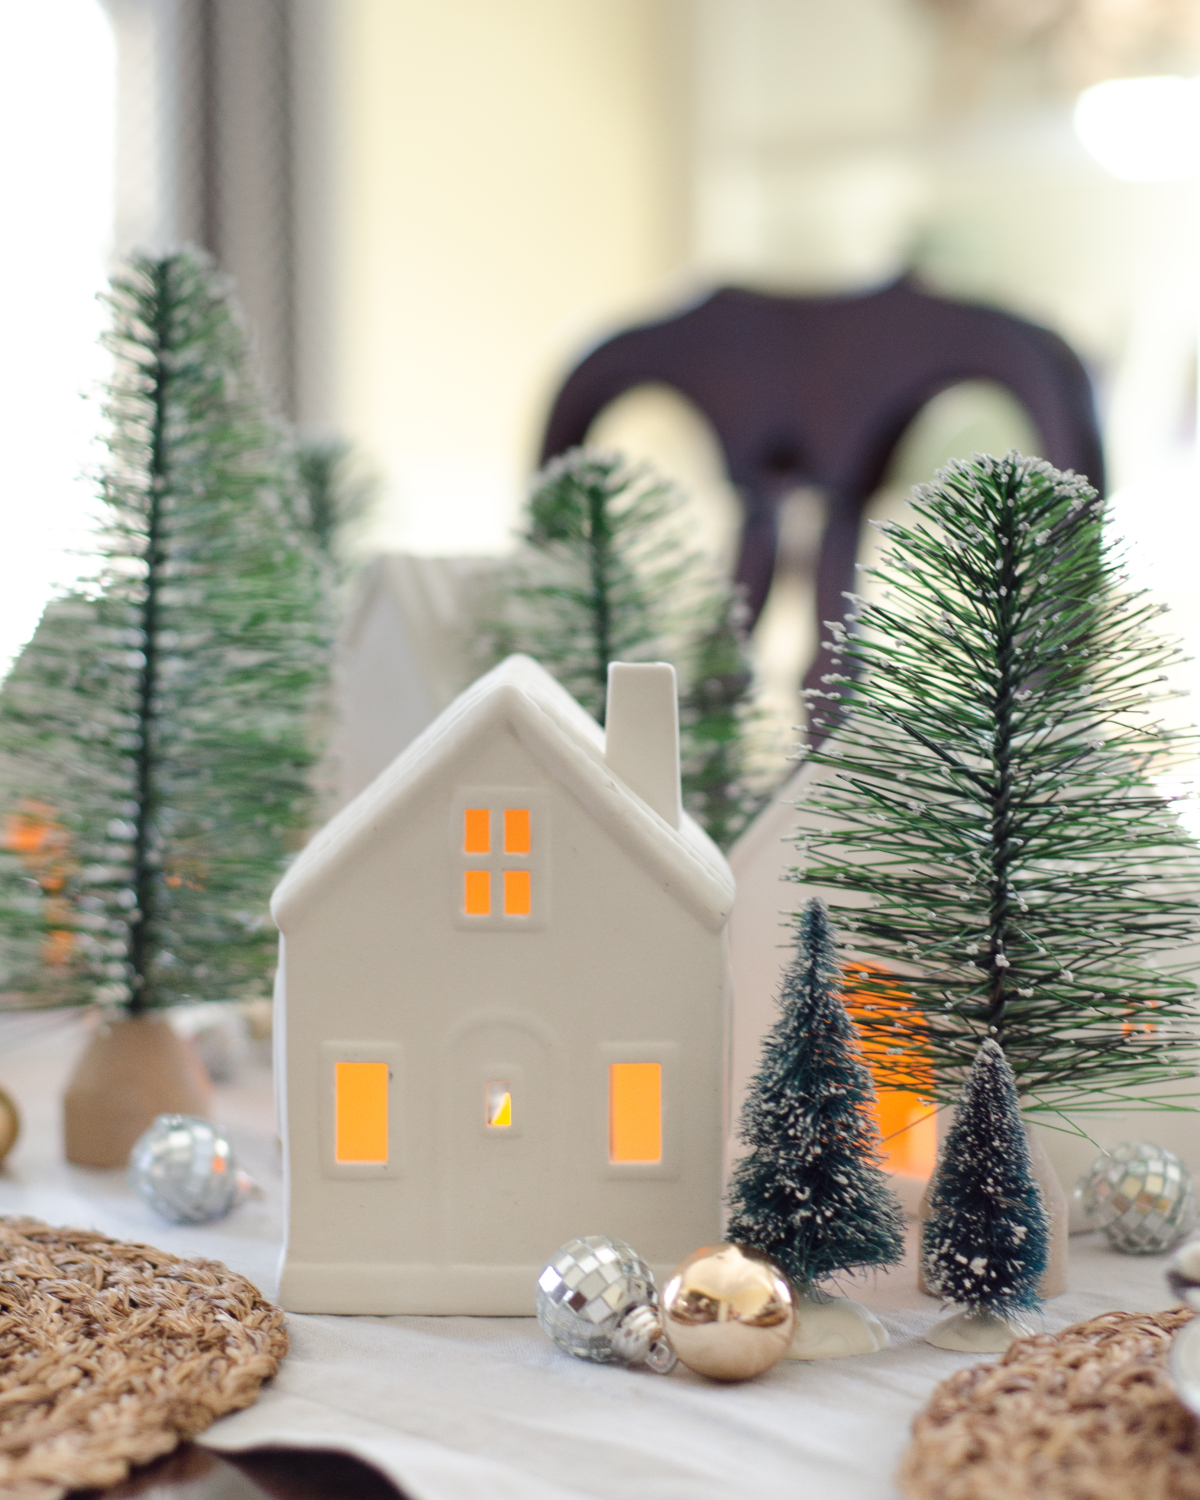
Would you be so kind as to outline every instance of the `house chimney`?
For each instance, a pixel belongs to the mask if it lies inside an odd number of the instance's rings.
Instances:
[[[668,663],[635,664],[612,661],[608,668],[605,759],[610,769],[672,827],[678,828],[682,819],[677,685],[674,667]]]

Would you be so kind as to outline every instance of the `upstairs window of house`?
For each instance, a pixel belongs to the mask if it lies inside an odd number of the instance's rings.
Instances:
[[[537,894],[532,859],[534,852],[534,823],[529,806],[466,806],[462,812],[460,854],[465,858],[462,873],[462,912],[467,917],[501,917],[516,924],[533,916]]]

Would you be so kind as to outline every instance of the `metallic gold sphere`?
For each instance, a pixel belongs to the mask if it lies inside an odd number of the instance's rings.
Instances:
[[[20,1132],[20,1119],[15,1102],[0,1088],[0,1163],[2,1163],[16,1141]]]
[[[796,1321],[795,1303],[787,1279],[768,1257],[751,1248],[729,1243],[700,1248],[674,1269],[662,1295],[662,1325],[680,1360],[694,1371],[714,1379],[732,1381],[750,1378],[767,1370],[781,1358],[791,1343]]]

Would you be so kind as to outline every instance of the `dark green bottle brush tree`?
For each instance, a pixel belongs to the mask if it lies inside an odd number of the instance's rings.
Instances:
[[[1038,1305],[1038,1287],[1049,1255],[1050,1229],[1040,1187],[1036,1180],[1012,1071],[1001,1048],[991,1038],[982,1041],[958,1098],[953,1124],[943,1145],[922,1238],[923,1271],[931,1292],[975,1315],[987,1313],[1008,1319]]]
[[[313,699],[326,676],[329,649],[325,574],[314,545],[298,526],[292,464],[282,434],[267,420],[250,371],[247,341],[225,282],[197,252],[134,260],[111,286],[112,354],[102,525],[94,574],[66,599],[52,603],[0,695],[0,744],[10,796],[0,841],[0,990],[7,1005],[103,1002],[133,1015],[178,1002],[262,994],[275,961],[276,939],[267,911],[270,892],[308,825]]]
[[[1105,505],[1085,480],[1014,453],[953,463],[913,496],[911,522],[884,526],[887,545],[875,574],[883,596],[830,627],[840,656],[813,705],[816,727],[833,732],[810,756],[818,772],[800,811],[799,880],[826,893],[846,947],[869,969],[855,985],[865,1004],[861,1021],[880,1083],[952,1103],[985,1038],[1003,1047],[1025,1112],[1059,1125],[1076,1112],[1127,1107],[1134,1098],[1165,1107],[1191,1107],[1195,1073],[1194,982],[1177,957],[1198,931],[1196,848],[1155,779],[1174,771],[1193,742],[1161,722],[1168,669],[1181,658],[1152,628],[1161,607],[1128,586],[1119,552],[1104,536]]]
[[[763,1045],[762,1060],[743,1107],[739,1136],[748,1149],[734,1170],[729,1191],[728,1239],[761,1249],[808,1295],[828,1276],[897,1264],[904,1254],[904,1213],[879,1164],[880,1131],[868,1111],[875,1097],[871,1077],[841,995],[842,980],[834,936],[824,904],[814,898],[798,918],[795,957],[784,978],[779,999],[780,1014]]]

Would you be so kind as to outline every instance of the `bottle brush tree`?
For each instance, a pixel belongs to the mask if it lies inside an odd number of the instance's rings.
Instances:
[[[311,697],[324,678],[328,652],[323,573],[314,548],[297,530],[286,446],[267,419],[249,372],[247,342],[222,279],[198,253],[179,253],[159,259],[137,258],[111,287],[113,375],[108,400],[104,511],[95,575],[67,598],[51,604],[0,698],[0,746],[11,796],[3,828],[0,879],[0,992],[14,1004],[108,1003],[134,1014],[180,1001],[261,993],[275,959],[276,939],[267,914],[268,895],[307,825]]]
[[[984,1037],[1003,1047],[1025,1109],[1047,1117],[1126,1105],[1133,1095],[1170,1108],[1172,1080],[1193,1080],[1195,984],[1173,957],[1197,933],[1197,851],[1154,781],[1176,763],[1187,742],[1159,720],[1167,669],[1180,657],[1150,629],[1161,608],[1128,586],[1119,553],[1104,538],[1105,506],[1085,480],[1015,454],[953,463],[913,497],[911,523],[884,526],[887,544],[875,573],[882,597],[856,605],[846,624],[830,624],[839,656],[813,706],[817,732],[834,730],[810,756],[818,770],[800,810],[800,880],[827,893],[846,945],[864,965],[862,1029],[876,1064],[876,1082],[952,1103]]]
[[[733,840],[762,804],[771,783],[765,733],[752,704],[753,684],[736,595],[728,585],[714,578],[684,541],[683,495],[669,482],[614,455],[578,448],[549,463],[534,482],[518,555],[500,579],[500,594],[488,641],[489,665],[515,650],[534,656],[602,724],[605,716],[608,664],[614,660],[669,660],[676,666],[681,685],[682,790],[685,807],[723,848]]]
[[[685,654],[686,678],[680,705],[681,775],[683,805],[721,849],[728,849],[761,809],[770,790],[768,751],[769,740],[762,712],[756,705],[753,673],[747,652],[740,600],[729,591],[718,590],[710,610],[711,624],[691,642]]]
[[[517,649],[537,658],[601,724],[605,717],[608,665],[613,660],[665,659],[678,630],[678,614],[689,606],[679,595],[691,584],[694,563],[683,547],[675,521],[680,501],[670,484],[614,455],[575,449],[549,463],[534,482],[519,551],[511,574],[506,578],[492,653],[496,660]]]
[[[350,443],[341,438],[315,440],[298,444],[293,453],[295,484],[299,502],[299,521],[337,576],[343,577],[351,571],[351,546],[367,521],[376,498],[378,487],[376,479],[362,464]]]
[[[1035,1178],[1012,1070],[995,1039],[983,1040],[959,1096],[954,1121],[942,1147],[922,1240],[923,1270],[930,1290],[948,1302],[962,1304],[968,1313],[990,1312],[1005,1318],[1035,1305],[1049,1250],[1049,1226],[1041,1191]]]
[[[743,1108],[740,1135],[748,1150],[735,1169],[729,1191],[728,1239],[757,1247],[771,1257],[798,1287],[807,1290],[831,1274],[894,1264],[903,1257],[904,1213],[878,1164],[879,1132],[869,1112],[874,1098],[873,1083],[839,992],[841,981],[834,936],[825,906],[816,898],[808,903],[798,921],[796,956],[782,983],[779,1017],[764,1043],[762,1061]]]

